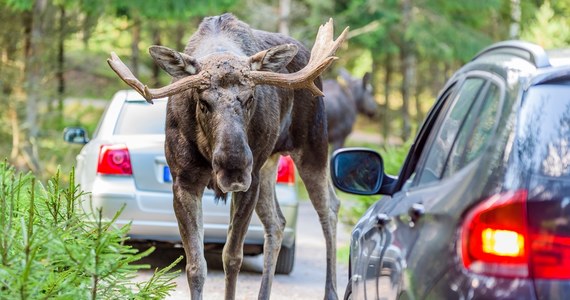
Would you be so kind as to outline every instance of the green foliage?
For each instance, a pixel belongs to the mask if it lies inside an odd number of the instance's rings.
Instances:
[[[535,19],[527,29],[523,31],[522,38],[540,45],[546,49],[561,48],[568,47],[570,44],[570,22],[567,18],[560,15],[556,15],[555,9],[548,0],[538,9]],[[570,9],[566,10],[570,13]]]
[[[415,15],[415,20],[406,32],[406,37],[416,43],[419,53],[425,57],[448,61],[458,60],[462,62],[468,61],[481,49],[493,41],[492,33],[485,30],[490,25],[488,16],[500,10],[501,2],[497,0],[473,1],[451,1],[426,1],[425,6],[418,8],[421,12]]]
[[[35,1],[33,0],[0,0],[0,4],[6,5],[8,7],[16,11],[24,11],[31,10],[33,6]]]
[[[39,183],[32,174],[17,173],[4,161],[0,167],[0,299],[162,299],[176,286],[172,281],[178,274],[168,273],[181,257],[163,270],[157,271],[148,282],[138,283],[131,282],[138,270],[149,266],[133,264],[153,252],[153,248],[140,253],[135,249],[125,244],[129,226],[117,228],[114,223],[120,213],[119,211],[112,220],[103,220],[101,210],[86,214],[81,208],[80,199],[85,196],[74,182],[74,173],[70,173],[71,183],[67,188],[62,185],[59,173],[50,179],[45,186]]]
[[[114,9],[117,15],[131,18],[135,16],[153,20],[165,20],[169,19],[186,20],[189,18],[197,16],[204,16],[217,13],[230,9],[235,4],[236,0],[213,0],[207,1],[169,0],[155,1],[151,0],[133,1],[111,0],[111,5]]]
[[[97,106],[83,104],[81,99],[69,99],[64,108],[64,115],[67,117],[60,123],[57,113],[52,111],[43,112],[42,133],[37,142],[40,159],[43,165],[43,170],[42,174],[35,174],[39,179],[43,181],[47,179],[61,169],[64,174],[72,170],[75,163],[75,159],[80,150],[83,145],[71,144],[63,142],[63,128],[72,126],[85,128],[91,136],[94,132],[104,109],[105,101],[101,100],[96,102]],[[70,179],[63,176],[62,180],[66,182]],[[85,101],[89,103],[90,99]]]
[[[349,260],[350,254],[350,246],[351,245],[347,244],[337,248],[337,264],[347,264]]]

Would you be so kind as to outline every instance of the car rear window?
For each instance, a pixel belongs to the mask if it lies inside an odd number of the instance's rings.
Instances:
[[[527,93],[522,107],[518,129],[518,154],[520,161],[528,167],[532,173],[550,177],[570,177],[570,82],[558,82],[560,83],[547,84],[531,87]]]
[[[115,129],[114,134],[119,135],[136,135],[159,134],[164,134],[165,128],[166,105],[167,101],[155,101],[154,105],[143,101],[126,101],[122,107]]]

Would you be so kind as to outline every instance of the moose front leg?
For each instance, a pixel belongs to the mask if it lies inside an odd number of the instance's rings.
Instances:
[[[232,194],[230,214],[230,221],[226,243],[224,246],[222,255],[225,274],[225,299],[235,299],[237,279],[243,260],[243,245],[252,214],[255,207],[259,192],[259,176],[252,174],[252,182],[247,192],[236,192]]]
[[[203,188],[199,189],[192,189],[188,186],[184,186],[175,180],[173,185],[174,199],[173,204],[186,256],[186,272],[191,294],[191,299],[196,300],[201,300],[204,285],[207,273],[207,266],[203,249],[203,235],[202,198]]]
[[[285,218],[280,209],[275,192],[275,176],[278,164],[279,154],[275,154],[271,158],[267,160],[265,164],[261,170],[259,198],[256,207],[256,212],[264,227],[265,237],[263,252],[264,257],[262,281],[259,293],[258,299],[269,299],[277,261],[283,238],[283,234],[286,222]]]

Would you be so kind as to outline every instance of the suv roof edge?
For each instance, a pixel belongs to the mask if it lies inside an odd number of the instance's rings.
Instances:
[[[570,68],[567,66],[562,66],[558,67],[551,68],[546,72],[539,73],[532,78],[528,83],[526,89],[532,86],[543,84],[558,80],[570,80]]]
[[[520,40],[509,40],[492,44],[475,55],[471,62],[483,56],[488,54],[499,53],[508,53],[515,56],[520,57],[530,62],[536,66],[534,67],[541,68],[549,67],[551,66],[549,58],[547,54],[544,49],[540,46],[536,44]],[[520,55],[520,50],[528,54],[528,56]]]

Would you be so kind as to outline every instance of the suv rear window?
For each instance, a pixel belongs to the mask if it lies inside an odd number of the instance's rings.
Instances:
[[[166,107],[167,101],[157,101],[152,105],[143,101],[127,101],[123,104],[115,129],[114,134],[119,135],[136,135],[159,134],[165,134],[165,127]]]
[[[526,165],[532,173],[550,177],[570,177],[570,81],[552,84],[547,84],[531,87],[527,93],[522,107],[518,129],[518,155],[521,162]]]

